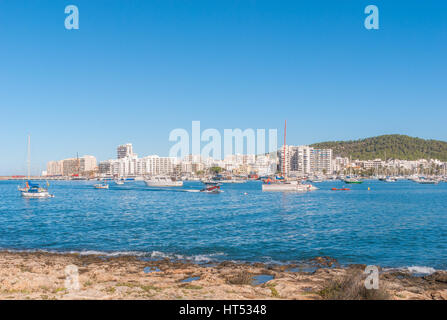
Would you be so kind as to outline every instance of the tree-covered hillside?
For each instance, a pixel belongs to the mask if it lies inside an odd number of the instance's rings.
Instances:
[[[438,159],[442,161],[447,161],[447,142],[435,140],[427,140],[401,135],[394,134],[392,135],[385,135],[369,138],[352,141],[338,141],[317,143],[312,145],[312,147],[319,148],[328,148],[333,149],[333,156],[352,157],[352,159],[369,160],[378,158],[385,159],[385,154],[387,159],[417,160],[420,159]]]

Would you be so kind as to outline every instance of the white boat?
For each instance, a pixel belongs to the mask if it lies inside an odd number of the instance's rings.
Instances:
[[[422,184],[438,184],[439,182],[439,181],[432,179],[418,179],[420,180],[416,181],[417,183]]]
[[[105,183],[100,183],[102,184],[95,184],[94,187],[96,189],[109,189],[109,185]]]
[[[21,193],[22,197],[27,198],[41,199],[44,198],[50,198],[55,197],[49,193],[47,189],[39,187],[38,185],[31,185],[29,189],[25,191],[21,191]]]
[[[216,194],[223,192],[221,191],[219,183],[215,182],[204,182],[205,186],[206,187],[199,191],[202,192]]]
[[[240,179],[228,179],[224,180],[220,180],[217,182],[222,183],[230,183],[235,184],[246,183],[247,181],[248,180]]]
[[[181,180],[177,180],[177,179],[165,176],[154,176],[156,177],[152,177],[149,179],[145,179],[144,181],[147,186],[152,187],[179,187],[183,186],[183,181]]]
[[[262,187],[262,191],[283,191],[304,192],[313,191],[319,189],[314,186],[310,184],[304,184],[295,180],[288,180],[286,176],[285,159],[286,149],[286,122],[285,120],[284,133],[284,143],[283,160],[282,177],[278,177],[274,180],[269,178],[263,181]]]
[[[319,189],[311,184],[304,184],[300,183],[297,181],[284,181],[270,182],[268,181],[263,183],[262,187],[262,191],[284,191],[305,192],[318,190]]]
[[[46,188],[41,187],[37,184],[31,182],[30,179],[30,136],[28,136],[28,158],[27,162],[28,166],[28,179],[26,182],[25,186],[21,188],[19,186],[18,190],[21,192],[21,196],[25,198],[35,198],[33,199],[51,198],[55,196],[51,194],[50,194]],[[49,185],[47,180],[47,182],[47,188]]]
[[[124,185],[124,179],[117,179],[116,181],[115,179],[115,184],[118,185]]]

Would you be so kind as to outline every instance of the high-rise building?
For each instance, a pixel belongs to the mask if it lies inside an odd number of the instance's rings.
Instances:
[[[128,157],[133,155],[133,147],[131,143],[126,143],[128,144],[118,146],[117,149],[117,159],[120,159]]]
[[[82,173],[95,171],[97,168],[97,162],[96,157],[89,155],[85,155],[79,159],[80,161],[80,172]]]
[[[287,175],[293,175],[302,176],[310,174],[322,173],[326,173],[328,174],[333,172],[332,159],[332,149],[317,149],[307,146],[286,146],[279,150],[279,170]],[[284,155],[284,148],[285,150],[285,158]]]

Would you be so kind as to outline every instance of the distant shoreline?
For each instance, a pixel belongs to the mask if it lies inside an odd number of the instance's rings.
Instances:
[[[327,257],[319,257],[312,260],[316,270],[308,272],[293,269],[294,265],[276,265],[260,263],[238,263],[227,261],[210,264],[202,264],[173,261],[167,259],[145,261],[136,256],[127,256],[107,257],[93,254],[88,255],[61,253],[0,251],[0,299],[313,299],[342,298],[343,292],[333,292],[333,282],[352,277],[362,277],[365,265],[351,265],[341,268],[335,260]],[[431,275],[423,277],[415,277],[408,272],[393,270],[382,270],[380,276],[381,285],[384,291],[368,298],[405,299],[447,299],[447,271],[438,271]],[[79,290],[71,290],[65,287],[67,265],[77,266],[79,277]]]

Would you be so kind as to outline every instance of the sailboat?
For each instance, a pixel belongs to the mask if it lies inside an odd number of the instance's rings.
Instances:
[[[286,122],[285,120],[284,135],[284,140],[283,161],[282,176],[278,177],[274,180],[270,179],[270,178],[263,180],[262,191],[287,191],[304,192],[311,191],[319,189],[311,184],[303,184],[296,180],[292,181],[287,179],[285,166],[286,154]]]
[[[30,181],[30,136],[28,136],[28,158],[27,162],[28,168],[28,173],[27,180],[24,187],[18,189],[21,193],[22,197],[27,198],[33,198],[37,199],[48,198],[54,197],[54,195],[51,195],[48,191],[49,184],[47,180],[47,188],[40,187],[39,185]]]
[[[352,168],[352,160],[350,156],[350,175],[343,180],[346,184],[359,184],[363,183],[363,180],[358,179],[351,176]]]

